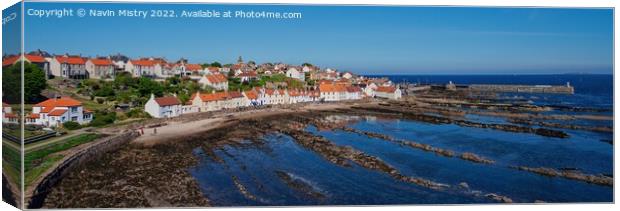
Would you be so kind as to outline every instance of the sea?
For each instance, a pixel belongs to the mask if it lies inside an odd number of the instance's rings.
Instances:
[[[290,137],[284,134],[274,133],[263,137],[265,144],[261,145],[224,146],[214,152],[221,160],[215,160],[203,152],[201,148],[196,148],[193,153],[201,162],[188,170],[198,182],[202,191],[214,206],[361,205],[442,204],[475,204],[498,203],[490,198],[493,194],[509,197],[516,203],[544,203],[613,202],[613,187],[520,171],[510,167],[522,166],[577,170],[587,174],[613,176],[613,133],[566,129],[558,129],[570,134],[568,138],[546,137],[528,133],[515,133],[489,129],[465,127],[452,124],[433,124],[403,119],[395,119],[343,114],[331,118],[346,120],[347,126],[358,130],[383,134],[458,152],[470,152],[495,161],[491,164],[474,163],[453,157],[440,156],[430,152],[367,136],[340,130],[321,130],[311,125],[304,130],[319,135],[340,146],[350,147],[380,159],[407,176],[423,178],[451,186],[443,190],[436,190],[397,180],[383,172],[367,169],[354,163],[349,167],[335,165],[314,152],[299,145]],[[599,115],[606,116],[613,115],[613,75],[579,75],[489,75],[385,76],[396,82],[426,83],[495,84],[563,85],[567,83],[575,87],[575,95],[508,93],[501,94],[506,98],[525,99],[540,105],[568,106],[597,109],[584,111],[549,111],[558,114]],[[571,124],[613,127],[613,120],[570,119],[565,122]],[[506,119],[488,116],[466,115],[469,120],[478,122],[510,124]]]

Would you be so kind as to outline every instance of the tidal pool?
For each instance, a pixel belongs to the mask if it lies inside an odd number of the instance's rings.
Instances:
[[[540,175],[510,168],[512,166],[522,166],[578,169],[584,173],[612,175],[613,146],[596,140],[600,138],[609,138],[610,134],[566,130],[571,136],[566,139],[544,137],[531,134],[506,132],[488,129],[468,128],[449,124],[439,125],[396,119],[384,119],[372,117],[355,117],[353,121],[348,121],[346,127],[377,133],[447,149],[460,153],[471,152],[496,161],[492,164],[480,164],[452,157],[445,157],[429,152],[380,139],[341,130],[320,130],[312,125],[304,129],[315,135],[324,137],[339,146],[351,147],[368,155],[377,157],[407,176],[418,177],[449,185],[446,190],[435,190],[397,180],[383,172],[367,169],[352,162],[350,167],[339,166],[330,162],[317,153],[299,145],[289,136],[278,133],[271,133],[263,137],[260,143],[248,141],[240,145],[220,147],[208,155],[200,148],[194,148],[193,155],[199,158],[199,164],[189,169],[190,173],[197,181],[203,193],[214,206],[277,205],[372,205],[395,204],[447,204],[498,203],[485,195],[497,194],[509,197],[516,202],[531,203],[536,201],[555,202],[611,202],[613,198],[613,188],[584,182]]]

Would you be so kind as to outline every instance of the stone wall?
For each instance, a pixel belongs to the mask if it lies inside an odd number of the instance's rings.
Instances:
[[[104,153],[117,150],[125,144],[139,136],[138,132],[133,131],[109,137],[106,137],[96,141],[91,145],[77,151],[69,155],[62,160],[55,169],[48,171],[47,175],[42,175],[43,178],[40,181],[31,191],[26,193],[27,208],[40,208],[42,205],[47,195],[53,186],[57,184],[64,176],[77,167],[95,159]]]

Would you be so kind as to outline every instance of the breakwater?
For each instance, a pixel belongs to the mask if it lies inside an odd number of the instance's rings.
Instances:
[[[562,86],[556,85],[531,85],[509,84],[456,84],[452,83],[444,84],[419,84],[403,83],[399,83],[398,86],[406,93],[410,93],[426,91],[433,89],[456,91],[457,90],[462,90],[474,92],[504,92],[527,93],[538,93],[561,94],[574,94],[575,90],[573,86],[568,83]]]
[[[564,86],[542,85],[511,85],[489,84],[474,84],[466,86],[470,91],[491,92],[506,92],[529,93],[543,93],[564,94],[574,94],[574,88],[568,84]]]

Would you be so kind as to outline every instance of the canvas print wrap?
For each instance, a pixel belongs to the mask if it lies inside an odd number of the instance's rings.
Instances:
[[[107,208],[353,205],[551,203],[613,203],[613,10],[609,8],[558,8],[293,5],[33,2],[24,2],[24,54],[15,49],[3,48],[3,180],[11,181],[2,189],[18,204],[22,184],[25,208]],[[12,79],[22,75],[26,79],[23,85]],[[22,144],[24,160],[18,159]],[[13,91],[22,86],[24,93]],[[23,180],[19,180],[23,162]],[[23,95],[23,111],[19,109]]]

